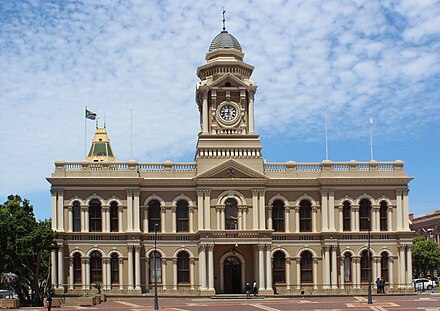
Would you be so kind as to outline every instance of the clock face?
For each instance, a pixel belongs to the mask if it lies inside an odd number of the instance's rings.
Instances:
[[[219,113],[222,119],[226,121],[231,121],[235,119],[237,115],[237,111],[235,107],[232,105],[228,105],[228,104],[221,107]]]

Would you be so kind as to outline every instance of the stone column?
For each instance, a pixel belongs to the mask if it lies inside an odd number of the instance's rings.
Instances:
[[[409,190],[408,189],[404,189],[402,192],[403,196],[402,204],[403,206],[403,210],[402,214],[403,218],[402,222],[402,228],[403,230],[408,231],[410,230],[409,225],[409,207],[408,194]]]
[[[88,257],[86,258],[85,259],[85,286],[87,290],[90,290],[91,281],[90,280],[90,258]]]
[[[238,219],[236,220],[238,228],[238,230],[242,230],[243,229],[242,225],[243,217],[243,208],[240,206],[238,206]]]
[[[360,222],[359,215],[359,205],[353,205],[352,208],[354,218],[350,219],[352,220],[352,227],[355,229],[351,231],[358,232],[359,232],[359,220]]]
[[[192,290],[196,289],[195,288],[195,260],[194,258],[190,258],[190,285]]]
[[[110,214],[109,210],[110,206],[108,205],[103,205],[102,208],[102,226],[103,230],[102,231],[106,233],[109,232],[110,232]]]
[[[217,226],[217,230],[222,230],[221,223],[221,206],[216,206],[216,218],[217,216],[216,222]]]
[[[247,213],[248,211],[247,206],[243,206],[242,211],[242,228],[243,230],[247,230]]]
[[[82,258],[81,259],[81,277],[82,289],[86,290],[85,289],[87,288],[86,281],[86,271],[87,267],[86,263],[88,260],[88,259],[84,257]]]
[[[402,189],[396,189],[396,202],[397,226],[396,230],[398,231],[402,231],[403,230],[402,217],[403,212],[402,201]]]
[[[118,206],[118,232],[123,232],[123,206]]]
[[[197,205],[198,211],[198,230],[203,230],[204,228],[204,211],[203,207],[204,203],[203,196],[203,190],[197,190],[198,206]]]
[[[260,228],[261,230],[265,230],[266,229],[266,225],[265,204],[265,190],[259,190],[259,208],[260,214],[259,212],[260,224]]]
[[[323,254],[323,260],[322,264],[323,270],[322,268],[323,280],[323,289],[328,289],[330,284],[329,279],[330,281],[330,262],[329,251],[330,247],[328,246],[323,246],[324,251]]]
[[[339,273],[340,277],[339,278],[339,285],[340,289],[344,289],[345,287],[345,275],[344,262],[344,258],[345,257],[341,256],[339,262]]]
[[[258,190],[253,189],[252,192],[252,204],[253,222],[253,229],[255,230],[259,229],[259,225],[258,210]]]
[[[353,288],[357,288],[358,286],[357,273],[356,268],[357,270],[357,258],[353,256],[352,255],[351,269],[351,273]]]
[[[177,262],[177,258],[173,258],[173,290],[177,290],[178,288],[178,271]]]
[[[225,230],[225,206],[221,206],[223,207],[220,207],[220,215],[221,219],[220,217],[221,230]]]
[[[73,232],[73,207],[74,206],[70,205],[68,207],[68,231],[69,233]]]
[[[317,208],[318,207],[314,206],[312,208],[312,232],[316,233],[317,231],[316,227],[317,213]]]
[[[64,276],[65,275],[64,268],[64,245],[60,243],[59,245],[58,243],[58,281],[59,285],[58,288],[60,289],[64,289],[64,285],[65,281]]]
[[[160,221],[161,223],[160,228],[160,232],[165,233],[166,231],[166,208],[165,206],[161,206],[161,217]]]
[[[84,218],[85,232],[90,232],[89,223],[90,220],[89,215],[89,207],[90,206],[86,205],[84,211]]]
[[[57,190],[53,189],[51,189],[52,210],[52,212],[51,219],[52,217],[51,227],[54,231],[58,230],[58,225],[57,218],[58,220],[57,203]]]
[[[133,230],[133,198],[132,200],[133,195],[133,191],[132,190],[128,190],[126,191],[127,195],[127,232],[132,232]]]
[[[208,285],[209,283],[208,289],[210,290],[214,290],[214,269],[213,250],[214,246],[213,244],[209,244],[207,245],[208,255]]]
[[[111,286],[111,282],[110,267],[109,262],[110,264],[110,258],[106,257],[101,258],[103,259],[103,290],[110,290]]]
[[[119,289],[122,290],[123,288],[124,281],[123,276],[124,275],[123,272],[123,259],[121,258],[119,258]]]
[[[398,288],[402,288],[404,287],[405,279],[405,270],[406,272],[405,265],[405,246],[403,245],[398,245],[399,256],[398,261]]]
[[[272,230],[273,228],[272,217],[273,219],[272,208],[273,210],[272,206],[268,206],[267,211],[267,228],[268,230]]]
[[[250,133],[254,133],[254,94],[253,92],[249,92],[249,112],[248,110],[249,116],[249,131]]]
[[[144,212],[143,225],[143,229],[144,233],[148,233],[149,232],[148,211],[148,205],[146,206],[144,206]],[[154,229],[153,227],[153,231],[154,233]]]
[[[343,205],[339,205],[338,207],[338,211],[339,227],[339,232],[343,232],[344,228],[343,227]]]
[[[299,257],[295,259],[296,263],[296,289],[299,290],[301,285],[301,258]]]
[[[335,191],[331,190],[329,190],[328,193],[328,202],[329,220],[329,230],[331,231],[335,231],[335,212],[334,195]]]
[[[388,206],[387,211],[387,231],[393,231],[393,227],[392,229],[393,224],[392,220],[393,212],[393,208],[392,206]]]
[[[294,231],[295,233],[299,233],[300,231],[300,216],[299,212],[300,208],[299,206],[295,206],[294,208],[295,214],[295,226]]]
[[[58,209],[57,213],[58,219],[58,232],[64,232],[64,199],[63,195],[64,191],[60,189],[58,191]]]
[[[253,272],[254,276],[252,280],[258,280],[259,282],[259,262],[258,264],[259,258],[259,246],[257,245],[253,245],[254,264],[254,270]],[[222,274],[221,274],[222,276],[224,275]],[[224,287],[221,288],[224,289]],[[221,267],[222,269],[222,266]]]
[[[166,258],[162,258],[161,261],[162,274],[161,272],[162,280],[162,289],[165,290],[167,289],[167,285],[166,270],[167,262]],[[177,277],[176,279],[176,285],[177,283]]]
[[[133,230],[136,232],[140,232],[140,205],[139,201],[140,191],[138,190],[134,190],[133,193]]]
[[[135,288],[136,290],[140,290],[141,288],[141,272],[140,253],[140,247],[141,246],[137,245],[134,247],[135,253]]]
[[[318,282],[317,278],[318,270],[318,258],[314,257],[313,260],[312,275],[313,273],[313,289],[317,289],[318,287]]]
[[[394,277],[393,273],[394,265],[394,258],[392,257],[388,257],[388,275],[389,279],[388,282],[390,290],[392,287],[393,289],[394,281]]]
[[[74,288],[74,272],[73,257],[70,257],[69,260],[69,290],[75,289]]]
[[[189,208],[189,232],[192,233],[194,232],[194,208],[195,207],[191,206]]]
[[[172,214],[172,233],[176,233],[177,231],[177,218],[176,211],[177,207],[176,206],[172,206],[171,208]]]
[[[134,288],[133,273],[134,275],[133,262],[133,246],[128,246],[128,290],[133,290]]]
[[[259,267],[259,282],[258,280],[259,291],[263,290],[265,289],[264,278],[264,245],[260,245],[257,247],[259,247],[258,251],[259,257],[258,263]]]
[[[406,245],[406,260],[407,264],[406,277],[406,286],[409,288],[411,288],[412,284],[412,248],[411,244],[407,244],[409,245]]]
[[[331,274],[331,283],[332,289],[336,289],[338,288],[337,283],[337,261],[336,250],[336,246],[332,246],[331,251],[331,263],[332,267]]]
[[[51,284],[53,284],[55,288],[58,288],[58,280],[57,273],[58,269],[57,258],[57,251],[56,249],[52,249],[51,252]]]
[[[199,289],[204,290],[208,289],[207,288],[207,284],[206,273],[207,273],[206,266],[206,245],[202,244],[199,247],[199,271],[201,288]]]
[[[202,90],[203,94],[202,103],[202,133],[208,133],[208,91],[206,90]]]
[[[271,251],[271,247],[272,246],[268,245],[266,247],[266,290],[272,291],[273,290],[272,285],[272,264]]]
[[[321,231],[324,232],[328,231],[328,191],[326,190],[321,190]],[[316,230],[313,230],[313,232],[316,232]]]
[[[204,197],[205,220],[205,229],[209,230],[211,229],[211,225],[210,204],[210,196],[211,190],[204,190],[204,194],[205,198]]]
[[[377,278],[378,277],[380,277],[380,275],[378,275],[378,271],[377,267],[378,263],[378,259],[377,256],[373,256],[371,257],[372,263],[372,274],[371,279],[373,283]]]
[[[290,290],[291,286],[291,268],[290,270],[291,264],[291,259],[288,257],[285,258],[285,262],[286,280],[286,289],[289,290]]]
[[[375,232],[379,231],[378,220],[379,205],[372,205],[371,222],[371,231]]]
[[[290,227],[290,208],[289,206],[285,206],[285,231],[286,233],[290,233],[291,232]]]

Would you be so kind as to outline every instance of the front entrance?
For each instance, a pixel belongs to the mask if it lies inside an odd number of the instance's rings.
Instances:
[[[229,294],[237,294],[242,293],[241,284],[241,264],[238,258],[234,256],[230,256],[224,260],[224,293]]]

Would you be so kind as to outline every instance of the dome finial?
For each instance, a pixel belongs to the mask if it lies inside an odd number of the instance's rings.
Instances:
[[[223,13],[222,11],[223,19],[222,18],[223,26],[223,30],[225,31],[226,30],[225,23],[226,19],[225,21],[225,14],[226,12],[223,6]]]

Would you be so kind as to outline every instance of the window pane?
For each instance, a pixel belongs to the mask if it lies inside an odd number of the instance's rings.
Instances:
[[[177,261],[178,275],[178,284],[186,284],[190,282],[189,275],[190,274],[189,255],[185,252],[180,252],[178,255]]]
[[[184,201],[185,200],[181,200],[177,203],[176,212],[177,228],[177,232],[188,232],[189,230],[189,224],[188,226],[189,220],[189,213],[188,202]]]
[[[343,231],[351,231],[351,206],[349,202],[347,201],[345,201],[343,205]]]
[[[388,229],[387,217],[388,207],[386,202],[384,201],[381,202],[380,211],[380,231],[387,231]]]
[[[150,283],[154,285],[154,271],[156,271],[157,283],[162,283],[162,280],[161,257],[160,253],[156,252],[152,252],[149,257],[149,261],[150,279]]]
[[[312,210],[311,209],[311,205],[310,201],[304,200],[300,202],[300,231],[303,232],[311,232],[311,214]]]
[[[284,232],[285,230],[285,219],[284,215],[285,215],[284,203],[278,200],[273,203],[272,213],[273,217],[272,216],[273,222],[273,228],[275,232]]]
[[[118,224],[119,226],[118,218],[119,210],[117,202],[112,202],[110,206],[110,231],[113,232],[118,232]]]
[[[80,232],[81,230],[81,210],[80,203],[78,202],[74,202],[72,210],[73,216],[73,232]]]
[[[101,232],[102,230],[101,209],[101,204],[99,200],[92,200],[89,205],[89,219],[90,231],[93,232]]]
[[[237,223],[238,219],[238,214],[237,203],[235,199],[227,199],[225,203],[225,229],[230,230],[234,230],[238,229]]]
[[[156,227],[158,232],[161,230],[161,224],[160,213],[161,211],[160,202],[156,200],[150,201],[150,202],[148,206],[148,212],[149,232],[154,232]],[[157,228],[156,226],[157,223]]]
[[[111,284],[119,284],[119,259],[117,254],[113,253],[111,257],[111,263],[110,261],[111,267]]]
[[[313,269],[312,271],[313,266],[313,262],[312,255],[310,252],[306,251],[301,254],[301,283],[312,283],[313,281]]]
[[[360,203],[359,211],[360,217],[360,230],[362,231],[366,231],[371,230],[371,204],[369,200],[363,199]]]

